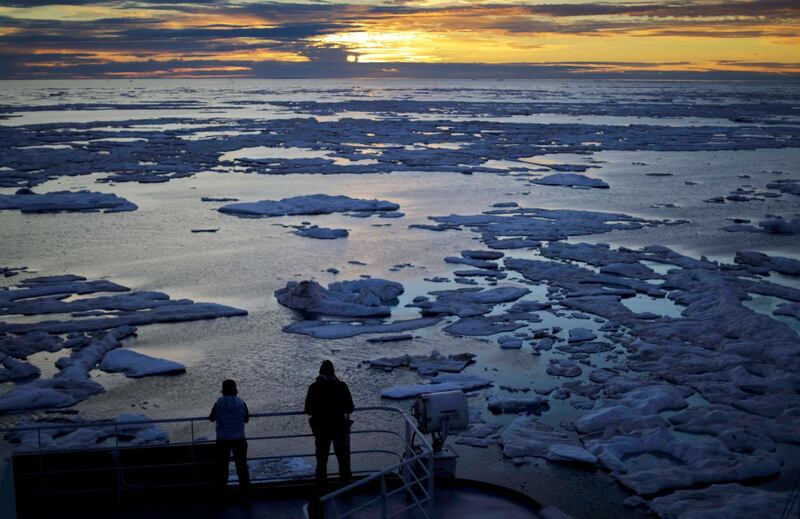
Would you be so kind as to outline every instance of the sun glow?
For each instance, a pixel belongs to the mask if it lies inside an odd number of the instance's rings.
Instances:
[[[252,67],[261,62],[314,62],[346,66],[357,63],[386,63],[389,71],[392,63],[532,64],[580,68],[589,71],[700,71],[713,70],[796,73],[800,67],[800,8],[779,1],[772,7],[749,1],[722,3],[687,0],[679,6],[657,2],[591,1],[518,3],[507,0],[409,0],[398,3],[367,2],[319,4],[275,4],[234,0],[206,3],[165,3],[162,10],[136,0],[106,4],[84,0],[77,5],[0,7],[0,17],[6,17],[5,27],[0,27],[0,54],[13,58],[14,67],[26,75],[38,68],[66,72],[80,66],[82,75],[92,67],[119,74],[121,65],[132,63],[130,73],[140,73],[146,63],[172,63],[165,69],[212,66]]]

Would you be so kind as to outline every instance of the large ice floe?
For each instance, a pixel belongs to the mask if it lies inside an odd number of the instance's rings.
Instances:
[[[65,275],[31,278],[27,279],[9,289],[0,289],[0,315],[29,315],[42,316],[50,314],[70,314],[72,318],[67,320],[55,320],[29,321],[18,323],[0,321],[0,333],[21,335],[30,332],[44,332],[56,334],[105,330],[121,326],[134,326],[157,323],[186,321],[246,315],[247,311],[213,303],[197,303],[187,299],[171,300],[168,295],[158,292],[131,292],[128,288],[106,280],[88,281],[81,276]],[[67,299],[73,295],[85,295],[102,292],[125,292],[117,295]]]
[[[106,213],[133,211],[137,209],[136,205],[112,193],[81,191],[61,191],[37,194],[23,187],[13,195],[0,194],[0,210],[16,209],[24,213],[80,212],[102,211]]]
[[[389,201],[356,199],[341,195],[336,196],[321,194],[299,196],[277,200],[264,200],[256,202],[244,202],[225,205],[217,209],[221,212],[238,216],[253,217],[271,217],[291,215],[311,215],[335,213],[367,213],[392,212],[399,209],[399,205]]]
[[[131,377],[181,373],[186,370],[182,365],[168,360],[154,358],[127,350],[114,351],[122,346],[122,341],[136,332],[134,325],[141,325],[247,315],[244,310],[211,303],[196,303],[189,300],[171,300],[166,294],[155,292],[131,292],[129,288],[106,280],[89,281],[82,277],[73,275],[28,278],[13,286],[0,288],[0,315],[29,317],[23,322],[0,322],[0,379],[17,381],[15,385],[0,397],[0,412],[16,412],[25,410],[67,407],[104,391],[103,386],[92,379],[89,373],[96,367],[112,372],[120,371]],[[59,358],[55,364],[59,370],[52,378],[38,379],[40,370],[25,360],[38,352],[57,352],[63,349],[71,350],[71,354]],[[68,317],[57,320],[34,320],[52,314]],[[91,296],[96,293],[116,293],[115,295]]]
[[[398,304],[398,298],[404,291],[403,286],[396,282],[374,278],[331,283],[326,289],[314,281],[288,282],[287,286],[275,292],[275,296],[279,303],[286,307],[311,313],[334,316],[361,317],[371,317],[388,316],[391,312],[390,305]]]
[[[429,217],[437,225],[417,224],[411,227],[437,231],[443,231],[453,229],[468,228],[482,235],[482,241],[492,249],[513,249],[540,246],[542,241],[562,240],[569,237],[609,232],[613,230],[628,230],[662,224],[674,224],[682,222],[667,220],[648,220],[623,214],[574,210],[554,210],[513,207],[493,209],[478,215],[461,216],[455,215]]]

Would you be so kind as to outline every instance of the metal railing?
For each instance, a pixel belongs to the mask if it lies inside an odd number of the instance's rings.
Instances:
[[[401,462],[385,468],[364,478],[320,498],[320,503],[326,519],[352,517],[357,513],[375,510],[368,516],[377,517],[375,508],[379,508],[379,517],[386,519],[416,509],[426,518],[431,519],[434,515],[434,452],[431,445],[406,415],[401,412],[405,422],[405,432],[404,441],[405,451]],[[363,503],[351,506],[342,511],[341,499],[360,492],[368,485],[374,484],[377,480],[380,486],[379,494]],[[405,496],[405,506],[399,505],[398,509],[389,510],[390,500],[394,496]],[[395,479],[399,477],[399,485],[390,490],[387,483],[388,478]],[[422,445],[414,444],[417,438]],[[304,509],[308,518],[308,506]]]
[[[214,460],[199,459],[195,447],[214,444],[214,427],[205,416],[173,419],[69,422],[56,424],[34,425],[0,429],[0,436],[20,438],[28,433],[26,448],[19,454],[40,456],[38,469],[24,475],[42,478],[69,472],[45,467],[42,460],[45,455],[78,451],[111,450],[114,461],[113,468],[88,470],[114,471],[116,478],[116,498],[121,500],[126,490],[138,485],[125,479],[128,469],[186,468],[196,475],[202,467],[212,465]],[[351,438],[359,446],[351,451],[355,476],[362,479],[319,498],[327,517],[343,518],[370,507],[380,506],[382,519],[417,507],[426,518],[433,516],[433,449],[408,416],[397,408],[388,406],[357,408],[353,415],[357,423],[388,423],[387,415],[400,421],[398,428],[370,427],[351,431]],[[247,428],[248,464],[258,468],[251,476],[253,483],[307,480],[314,478],[313,464],[299,463],[286,473],[259,473],[259,464],[315,459],[312,436],[302,410],[251,414]],[[126,465],[125,450],[161,446],[188,446],[190,451],[188,460],[182,462]],[[147,427],[170,428],[168,441],[155,444],[133,444],[123,438],[135,438],[135,432]],[[90,446],[83,444],[76,448],[65,448],[49,441],[55,433],[63,438],[78,431],[97,433],[97,443]],[[376,482],[380,485],[380,496],[347,510],[347,497],[360,493]],[[389,498],[403,493],[411,504],[398,511],[388,511]],[[193,485],[192,481],[177,483],[160,482],[157,488],[164,488]],[[371,420],[361,420],[371,414],[383,415]],[[36,435],[35,444],[31,444],[31,433]],[[266,434],[271,431],[280,431],[282,434]]]

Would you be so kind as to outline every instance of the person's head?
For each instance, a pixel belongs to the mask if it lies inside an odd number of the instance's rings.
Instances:
[[[324,360],[321,365],[319,371],[319,375],[335,375],[334,367],[333,363],[329,360]]]
[[[224,396],[234,396],[238,394],[237,386],[235,381],[231,379],[228,379],[223,381],[222,387],[222,391],[221,391]]]

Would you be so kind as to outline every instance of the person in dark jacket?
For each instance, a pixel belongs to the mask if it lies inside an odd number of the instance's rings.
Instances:
[[[245,436],[245,425],[249,420],[249,411],[245,402],[237,396],[238,392],[235,381],[228,379],[222,383],[222,396],[215,403],[209,416],[209,420],[216,423],[217,471],[217,484],[220,489],[224,490],[227,486],[230,456],[232,450],[241,489],[246,492],[250,490],[250,477],[247,462],[247,442]]]
[[[350,460],[350,415],[354,410],[354,404],[347,384],[335,376],[333,363],[329,360],[324,360],[319,370],[319,377],[309,386],[305,402],[305,413],[310,415],[309,422],[315,439],[316,469],[316,480],[319,487],[323,488],[327,483],[327,464],[331,443],[338,461],[341,481],[346,484],[352,479]]]

